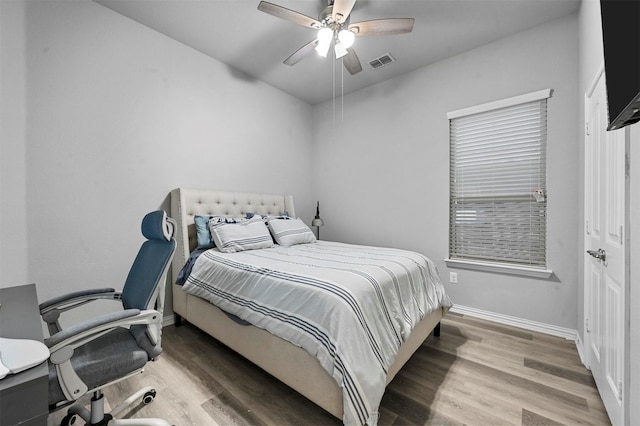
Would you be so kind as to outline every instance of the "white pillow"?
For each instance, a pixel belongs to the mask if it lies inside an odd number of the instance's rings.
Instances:
[[[273,241],[268,229],[263,221],[259,216],[251,219],[237,223],[216,223],[211,220],[209,225],[212,237],[216,246],[220,251],[230,253],[254,249],[268,248],[273,246]]]
[[[316,237],[308,226],[303,221],[299,219],[272,219],[267,222],[267,225],[277,244],[284,246],[291,246],[297,244],[311,243],[316,241]]]

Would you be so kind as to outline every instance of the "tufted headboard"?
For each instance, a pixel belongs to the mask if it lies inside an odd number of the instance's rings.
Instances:
[[[293,196],[255,193],[229,192],[210,190],[204,190],[185,188],[178,188],[171,191],[171,216],[177,223],[175,238],[177,242],[177,247],[172,265],[172,282],[175,282],[177,275],[182,268],[197,245],[194,217],[196,215],[214,215],[234,217],[242,217],[249,212],[271,215],[279,215],[287,211],[291,217],[295,217]]]

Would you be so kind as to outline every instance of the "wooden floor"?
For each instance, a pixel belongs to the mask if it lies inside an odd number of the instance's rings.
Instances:
[[[610,424],[590,373],[581,363],[573,342],[473,318],[449,313],[442,322],[441,337],[430,336],[390,384],[381,403],[379,425],[419,424],[424,425],[540,425]],[[152,404],[133,409],[131,417],[161,417],[176,425],[339,425],[340,421],[191,325],[187,324],[177,328],[173,326],[164,328],[163,341],[164,352],[156,362],[148,363],[145,373],[111,387],[105,392],[108,400],[116,403],[143,385],[156,386],[158,395]],[[58,424],[65,412],[59,411],[49,416],[49,425]]]

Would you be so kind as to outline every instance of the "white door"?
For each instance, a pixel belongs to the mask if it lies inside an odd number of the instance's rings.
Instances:
[[[585,276],[585,339],[586,361],[589,365],[610,418],[614,425],[624,425],[624,367],[625,317],[625,252],[624,248],[625,176],[625,129],[607,133],[607,117],[605,75],[601,72],[591,92],[586,94],[585,203],[585,250],[584,254]]]

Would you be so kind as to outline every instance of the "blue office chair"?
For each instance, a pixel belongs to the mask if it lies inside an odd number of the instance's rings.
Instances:
[[[72,404],[62,422],[63,426],[72,425],[80,417],[89,425],[111,425],[126,424],[167,426],[168,422],[158,419],[141,419],[119,420],[114,419],[136,401],[151,403],[157,392],[151,387],[145,387],[114,408],[110,413],[104,414],[103,388],[142,372],[147,361],[156,359],[161,352],[161,335],[166,277],[176,246],[173,236],[177,224],[163,211],[155,211],[146,215],[142,222],[142,233],[147,240],[143,243],[131,268],[121,293],[111,288],[80,291],[57,297],[40,304],[40,313],[49,330],[50,337],[44,340],[50,351],[49,366],[49,409],[53,411]],[[60,328],[59,318],[61,313],[98,299],[120,300],[124,310],[91,319],[65,329]],[[92,391],[91,411],[74,401]]]

